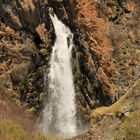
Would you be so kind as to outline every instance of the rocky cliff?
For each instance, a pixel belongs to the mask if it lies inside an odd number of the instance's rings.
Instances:
[[[55,40],[55,35],[53,26],[49,16],[49,13],[55,12],[61,21],[68,25],[74,34],[74,39],[75,47],[73,48],[72,61],[78,111],[79,117],[84,116],[84,120],[88,121],[91,110],[101,106],[108,106],[115,102],[124,94],[128,91],[140,75],[140,64],[139,66],[140,58],[140,29],[139,31],[140,23],[140,9],[139,11],[140,4],[139,0],[127,0],[123,1],[119,0],[80,0],[78,1],[72,0],[0,0],[0,82],[1,80],[0,87],[1,91],[4,95],[9,96],[20,102],[28,108],[35,112],[38,112],[42,106],[43,99],[47,97],[47,81],[47,75],[49,66],[49,62],[52,46]]]

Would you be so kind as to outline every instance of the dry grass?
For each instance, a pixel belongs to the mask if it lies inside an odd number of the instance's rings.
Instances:
[[[51,134],[45,136],[39,132],[37,130],[35,126],[36,122],[35,119],[36,121],[35,117],[32,116],[32,113],[31,113],[25,109],[26,108],[22,106],[10,97],[6,95],[2,95],[0,92],[0,140],[62,140],[58,136]]]
[[[136,101],[136,105],[137,109],[133,112],[132,113],[130,116],[131,117],[126,118],[124,122],[119,126],[117,131],[116,132],[115,136],[115,140],[123,140],[121,139],[128,140],[140,140],[140,99]]]
[[[46,138],[40,134],[38,133],[37,132],[34,136],[34,134],[30,134],[30,132],[29,131],[25,131],[22,127],[22,126],[15,122],[9,119],[0,119],[0,136],[1,140],[33,140],[31,139],[36,140],[46,140]]]
[[[21,125],[17,123],[12,120],[8,119],[0,119],[0,140],[62,140],[57,136],[49,134],[51,135],[48,135],[44,136],[40,133],[36,131],[32,132],[25,130]]]
[[[123,118],[119,118],[121,119],[121,123],[116,127],[114,135],[114,140],[140,140],[140,79],[138,79],[127,93],[123,96],[114,104],[108,107],[102,107],[97,109],[92,112],[91,117],[93,119],[100,116],[108,114],[111,114],[115,116],[117,111],[124,112],[128,109],[129,111],[128,112],[129,113],[128,116],[124,116]],[[130,110],[129,109],[132,104],[134,105],[134,109],[132,110]]]
[[[8,119],[1,119],[0,122],[0,135],[1,139],[6,140],[17,140],[22,139],[20,140],[24,139],[24,138],[26,135],[25,131],[18,125],[16,124],[12,121]]]

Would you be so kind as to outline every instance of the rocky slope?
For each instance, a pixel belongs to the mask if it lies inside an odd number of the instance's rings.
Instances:
[[[139,11],[140,4],[139,0],[127,0],[123,1],[119,0],[80,0],[78,1],[72,0],[0,0],[0,82],[0,92],[11,97],[16,101],[20,100],[21,103],[32,111],[38,113],[38,112],[42,106],[43,99],[47,97],[47,75],[49,66],[49,62],[52,46],[55,40],[55,35],[51,20],[50,21],[49,13],[55,12],[59,18],[61,20],[67,25],[69,26],[74,34],[74,40],[75,46],[73,49],[73,56],[72,60],[78,112],[78,117],[84,116],[83,121],[85,124],[90,119],[89,115],[92,109],[102,106],[107,106],[113,103],[129,90],[134,83],[140,76],[140,39],[140,29],[139,31],[140,23],[140,9]]]
[[[101,107],[92,111],[91,116],[91,127],[87,132],[72,139],[73,140],[95,140],[93,139],[100,140],[109,140],[107,139],[114,140],[124,140],[122,139],[129,140],[138,140],[140,137],[140,118],[139,120],[140,112],[140,92],[139,94],[140,86],[140,79],[138,79],[131,88],[131,89],[127,91],[127,93],[120,98],[117,102],[112,105],[108,107]]]

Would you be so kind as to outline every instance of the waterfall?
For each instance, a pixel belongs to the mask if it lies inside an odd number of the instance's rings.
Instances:
[[[73,40],[73,35],[69,29],[70,28],[66,27],[60,20],[59,21],[56,15],[52,16],[50,14],[54,27],[56,36],[56,40],[54,45],[53,48],[50,61],[50,68],[48,76],[48,94],[44,109],[42,113],[42,117],[40,125],[41,128],[44,133],[54,133],[59,134],[65,136],[74,136],[76,133],[77,128],[76,125],[76,119],[75,94],[73,80],[72,69],[70,59],[71,61],[71,52],[73,45],[72,38]]]

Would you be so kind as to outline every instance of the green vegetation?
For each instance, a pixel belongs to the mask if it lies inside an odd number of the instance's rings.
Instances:
[[[131,44],[127,42],[126,42],[122,48],[122,50],[123,54],[127,54],[130,48],[131,48]]]

